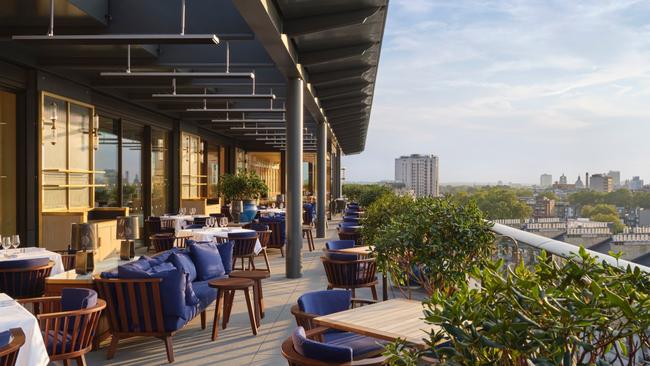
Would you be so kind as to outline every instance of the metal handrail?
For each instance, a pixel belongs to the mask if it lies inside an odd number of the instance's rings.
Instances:
[[[575,245],[545,237],[539,235],[514,228],[501,224],[493,223],[491,230],[499,235],[511,238],[519,242],[560,257],[567,258],[578,255],[579,247]],[[628,265],[632,268],[638,268],[644,272],[650,273],[650,267],[634,263],[630,261],[615,258],[609,255],[586,249],[589,254],[610,265],[625,269]]]

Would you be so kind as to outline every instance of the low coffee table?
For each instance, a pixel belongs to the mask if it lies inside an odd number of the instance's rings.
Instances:
[[[209,281],[209,286],[218,290],[215,313],[213,324],[212,337],[213,342],[218,336],[218,325],[221,309],[223,306],[224,316],[222,323],[222,328],[226,329],[230,316],[234,299],[235,291],[242,290],[245,296],[251,328],[254,335],[257,335],[257,328],[256,317],[253,309],[253,305],[251,301],[249,289],[252,289],[255,293],[255,281],[245,278],[225,278]]]
[[[264,318],[264,302],[262,286],[262,280],[270,277],[270,273],[265,270],[249,270],[247,271],[233,271],[228,275],[232,278],[244,278],[252,280],[255,282],[254,293],[254,298],[256,305],[256,309],[259,310],[255,313],[258,326],[260,325],[260,318]]]

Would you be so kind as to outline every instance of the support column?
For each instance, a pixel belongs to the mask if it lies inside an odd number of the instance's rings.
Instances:
[[[327,124],[323,122],[317,126],[317,211],[316,234],[317,238],[325,238],[326,205],[328,204],[326,194],[327,170],[326,168],[327,144],[328,135],[327,130]]]
[[[287,86],[286,117],[286,223],[287,248],[286,253],[286,278],[300,278],[302,274],[302,258],[301,254],[302,244],[302,180],[303,174],[302,170],[303,152],[303,80],[296,78],[289,80]]]
[[[343,193],[342,192],[342,168],[341,161],[342,151],[340,147],[337,147],[337,176],[336,183],[338,196],[341,197]]]

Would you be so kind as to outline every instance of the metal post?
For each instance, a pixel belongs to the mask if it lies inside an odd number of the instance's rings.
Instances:
[[[286,205],[286,234],[287,239],[286,262],[286,278],[300,278],[302,274],[302,258],[301,254],[302,244],[302,180],[303,174],[302,170],[303,152],[303,80],[298,78],[289,79],[287,86],[286,125],[286,180],[287,184]]]
[[[317,213],[316,234],[317,238],[325,238],[326,205],[328,204],[326,194],[326,190],[327,172],[326,167],[327,145],[328,134],[327,131],[327,124],[323,122],[317,126]]]
[[[338,196],[340,197],[343,195],[342,188],[342,167],[341,163],[342,151],[340,147],[338,147],[337,150],[337,181],[336,183]]]
[[[54,36],[54,16],[55,2],[54,0],[50,0],[50,21],[47,36],[51,36],[50,37]]]

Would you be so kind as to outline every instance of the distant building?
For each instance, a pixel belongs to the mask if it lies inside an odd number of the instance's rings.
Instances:
[[[559,184],[567,184],[567,179],[565,175],[563,173],[560,177],[559,182]]]
[[[553,200],[543,196],[537,196],[533,208],[533,217],[538,218],[543,218],[554,217],[556,216],[555,205],[555,200]]]
[[[579,175],[575,183],[575,188],[577,189],[581,189],[585,188],[584,183],[582,181],[580,176]]]
[[[634,176],[630,182],[629,180],[628,187],[631,190],[640,190],[642,189],[644,185],[644,181],[638,176]]]
[[[550,174],[542,174],[540,177],[540,186],[544,188],[549,187],[551,187],[553,183],[552,175]]]
[[[401,156],[395,160],[395,181],[404,183],[405,189],[413,191],[416,197],[429,196],[439,196],[439,158],[434,155],[425,155],[413,154],[409,156]]]
[[[614,189],[617,189],[621,187],[620,171],[612,171],[610,170],[607,174],[610,178],[611,176]]]
[[[641,227],[646,227],[650,226],[650,210],[640,210],[638,213],[638,218],[637,225]]]
[[[612,177],[602,174],[594,174],[590,177],[590,181],[589,185],[592,190],[599,192],[612,192],[613,188]]]

